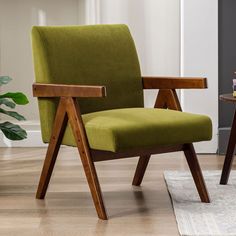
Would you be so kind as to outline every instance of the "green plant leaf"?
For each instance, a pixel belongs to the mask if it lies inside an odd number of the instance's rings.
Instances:
[[[11,111],[7,111],[1,108],[0,109],[0,113],[4,113],[2,114],[8,115],[20,121],[21,120],[26,120],[25,117],[16,112]]]
[[[6,106],[11,108],[15,108],[15,106],[16,106],[14,102],[7,100],[9,99],[4,98],[0,98],[0,105],[2,105],[2,104]]]
[[[16,104],[20,105],[24,105],[30,102],[28,100],[27,98],[23,93],[19,92],[11,93],[13,92],[9,92],[7,93],[6,93],[2,95],[0,95],[0,98],[9,98],[13,100]]]
[[[1,129],[3,133],[8,139],[13,140],[21,140],[27,138],[27,134],[25,130],[23,129],[18,125],[13,124],[9,122],[3,122],[5,123],[0,123],[0,131]]]
[[[9,83],[12,79],[8,76],[0,76],[0,86],[4,84],[5,84]]]

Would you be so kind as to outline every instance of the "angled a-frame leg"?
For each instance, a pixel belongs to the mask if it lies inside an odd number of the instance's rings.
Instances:
[[[202,202],[209,203],[210,201],[210,200],[205,183],[199,163],[194,149],[193,144],[185,144],[184,147],[184,153],[191,172],[197,189],[201,200]]]
[[[37,200],[38,199],[44,199],[48,186],[54,166],[62,140],[68,120],[68,117],[65,109],[66,103],[65,99],[61,98],[59,102],[54,122],[53,130],[48,147],[43,167],[36,195]]]
[[[175,90],[173,89],[160,89],[158,93],[154,108],[160,108],[164,109],[169,108],[167,109],[177,110],[181,111],[181,107]],[[133,179],[132,185],[137,186],[141,185],[146,169],[150,159],[150,156],[140,156],[136,169]]]
[[[55,163],[65,130],[66,126],[68,122],[68,117],[72,129],[79,152],[89,186],[97,213],[100,219],[107,220],[107,216],[103,200],[99,182],[97,176],[95,167],[90,155],[90,152],[83,124],[79,110],[79,107],[76,101],[76,98],[68,97],[61,97],[57,110],[53,130],[47,152],[37,191],[36,198],[43,199],[45,196],[50,179]]]
[[[80,113],[79,106],[76,100],[76,98],[68,97],[67,100],[66,108],[69,119],[69,122],[71,126],[75,139],[83,166],[90,189],[94,204],[99,218],[104,220],[108,220],[103,200],[102,194],[95,167],[93,162],[91,156],[85,131]]]
[[[183,150],[185,154],[186,158],[188,164],[194,180],[197,189],[201,200],[203,202],[209,203],[210,201],[206,186],[204,180],[198,161],[193,145],[194,144],[184,144],[183,146]],[[175,90],[173,89],[160,89],[156,100],[155,107],[156,108],[167,108],[169,109],[181,111],[181,107]],[[148,157],[141,156],[139,160],[133,180],[133,185],[139,186],[141,183],[147,167],[150,157],[146,156]]]

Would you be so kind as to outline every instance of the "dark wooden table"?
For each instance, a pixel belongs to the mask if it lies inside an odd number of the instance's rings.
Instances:
[[[234,157],[234,151],[236,143],[236,111],[235,111],[231,129],[230,135],[228,143],[227,150],[226,154],[223,168],[221,177],[220,184],[227,184],[233,161]],[[220,100],[227,102],[236,103],[236,97],[233,97],[233,94],[224,94],[220,95]]]

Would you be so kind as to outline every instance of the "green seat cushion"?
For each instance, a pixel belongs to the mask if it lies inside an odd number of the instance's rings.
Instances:
[[[95,149],[115,152],[129,150],[135,148],[146,148],[159,146],[189,143],[210,140],[212,136],[212,126],[210,118],[206,116],[164,109],[140,108],[127,108],[123,109],[116,109],[90,113],[82,115],[87,135],[90,148]],[[66,133],[63,140],[63,144],[75,146],[75,142],[71,130],[67,128]]]

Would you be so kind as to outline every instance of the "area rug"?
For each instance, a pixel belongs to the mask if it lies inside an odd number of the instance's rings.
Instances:
[[[164,175],[170,195],[171,197],[180,235],[187,236],[236,236],[236,171],[231,171],[230,178],[228,185],[219,185],[221,171],[207,171],[203,172],[204,176],[211,200],[211,204],[201,203],[190,172],[176,171],[166,171]]]

